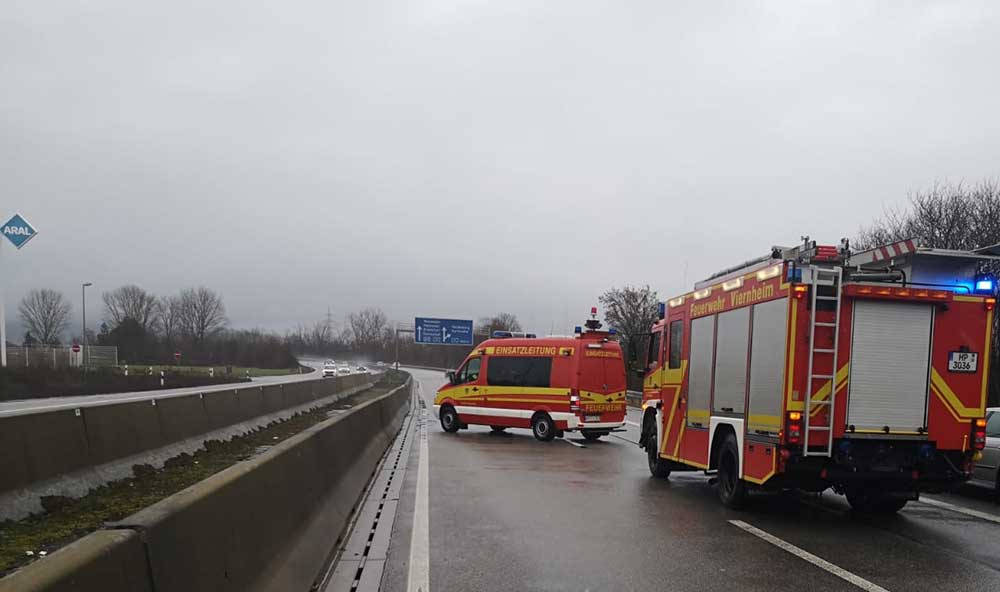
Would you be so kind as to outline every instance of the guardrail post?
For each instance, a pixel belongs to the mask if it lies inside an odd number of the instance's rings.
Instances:
[[[214,367],[210,367],[209,370],[209,374],[210,378],[214,378]]]
[[[248,368],[245,372],[245,376],[248,381],[250,378],[250,374]]]
[[[160,373],[160,386],[163,387],[164,385],[164,371],[161,370]]]
[[[127,377],[128,377],[129,373],[128,365],[126,363],[124,366],[124,376]]]

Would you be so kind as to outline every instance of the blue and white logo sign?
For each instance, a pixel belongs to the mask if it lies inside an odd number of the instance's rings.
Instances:
[[[36,231],[20,214],[16,214],[3,225],[2,232],[5,237],[18,249],[24,246],[29,240],[35,236]]]
[[[473,345],[473,320],[459,320],[415,317],[415,342],[421,344],[468,345]]]

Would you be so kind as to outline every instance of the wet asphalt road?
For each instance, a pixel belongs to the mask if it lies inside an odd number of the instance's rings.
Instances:
[[[428,497],[430,590],[871,590],[1000,591],[1000,508],[985,492],[972,489],[958,494],[928,497],[929,503],[910,503],[899,515],[868,519],[853,516],[843,498],[830,492],[819,496],[756,496],[746,511],[735,512],[722,507],[708,478],[699,473],[676,473],[667,481],[650,479],[643,452],[635,444],[637,427],[595,444],[573,436],[547,443],[537,442],[525,429],[498,436],[481,427],[446,435],[432,416],[427,427],[429,463]],[[423,510],[416,506],[418,446],[411,451],[381,590],[407,590],[412,528]],[[434,390],[445,380],[440,372],[413,370],[430,416]],[[739,520],[777,539],[777,545],[732,524]],[[817,559],[802,559],[779,544],[792,545]],[[986,516],[969,516],[937,502],[981,512]],[[637,412],[631,409],[629,420],[638,421]]]

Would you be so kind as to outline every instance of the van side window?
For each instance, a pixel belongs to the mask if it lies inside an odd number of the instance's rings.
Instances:
[[[649,345],[646,360],[646,369],[652,369],[659,361],[659,356],[661,348],[662,331],[655,331],[652,335],[649,341]]]
[[[498,386],[529,387],[549,387],[551,374],[552,358],[548,357],[491,357],[487,369],[487,384]]]
[[[683,339],[683,321],[679,320],[670,323],[669,352],[669,358],[668,367],[671,369],[677,369],[681,367],[681,363]]]
[[[479,377],[481,365],[481,359],[477,357],[469,360],[463,373],[462,382],[475,382]]]

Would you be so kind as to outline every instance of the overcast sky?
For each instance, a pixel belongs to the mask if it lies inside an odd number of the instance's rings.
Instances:
[[[133,282],[161,295],[200,284],[222,291],[232,325],[280,330],[358,309],[376,305],[397,321],[419,315],[475,318],[500,311],[515,312],[530,330],[565,332],[582,318],[602,290],[625,283],[652,285],[664,298],[688,289],[695,280],[808,234],[830,244],[935,180],[972,181],[1000,175],[1000,5],[995,2],[738,2],[439,0],[136,2],[6,0],[0,10],[0,218],[21,212],[40,232],[21,252],[5,244],[1,256],[11,340],[21,340],[15,305],[29,287],[64,290],[79,315],[79,283],[92,280],[89,319],[100,318],[99,291]]]

